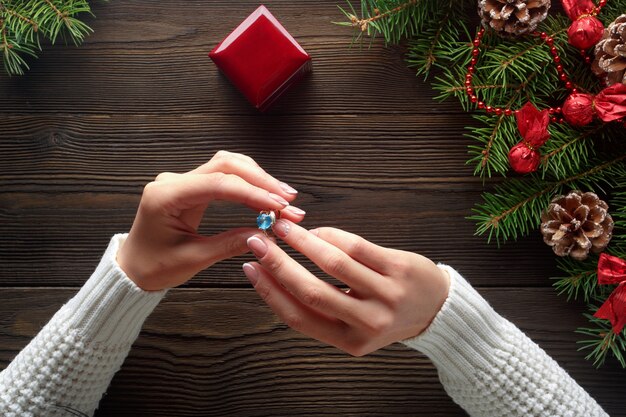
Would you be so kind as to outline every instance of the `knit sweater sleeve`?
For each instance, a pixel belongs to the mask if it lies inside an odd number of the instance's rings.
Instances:
[[[479,417],[514,416],[559,417],[585,417],[608,416],[589,394],[584,390],[550,357],[513,324],[495,312],[489,304],[453,269],[444,265],[439,266],[448,271],[451,279],[449,294],[442,308],[428,328],[420,336],[402,341],[407,345],[426,354],[438,369],[440,381],[451,398],[472,416]]]
[[[126,235],[116,235],[112,239],[97,269],[75,296],[61,308],[37,335],[0,374],[0,415],[6,417],[38,417],[78,415],[92,415],[116,371],[120,368],[140,330],[145,319],[164,296],[165,291],[146,292],[137,287],[121,270],[115,259],[119,247]]]

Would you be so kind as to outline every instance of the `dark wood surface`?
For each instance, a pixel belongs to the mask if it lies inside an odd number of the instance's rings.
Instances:
[[[499,311],[523,329],[576,378],[613,416],[626,416],[626,374],[612,361],[597,371],[577,350],[575,328],[584,324],[581,307],[555,295],[548,278],[555,275],[554,258],[537,233],[500,249],[473,235],[474,227],[466,218],[484,186],[465,163],[468,143],[463,128],[473,122],[454,102],[435,103],[431,88],[404,66],[401,50],[374,42],[370,48],[350,48],[351,31],[329,23],[342,18],[335,1],[272,1],[265,4],[313,57],[313,73],[266,114],[257,114],[208,60],[206,53],[259,4],[248,1],[142,1],[93,2],[97,19],[88,19],[96,32],[80,47],[58,45],[46,48],[25,77],[0,77],[0,366],[4,367],[90,275],[112,234],[129,230],[143,185],[161,171],[183,172],[205,161],[220,148],[248,154],[276,176],[299,189],[298,205],[308,211],[306,226],[332,225],[348,229],[385,246],[414,251],[457,267]],[[433,366],[420,354],[396,344],[363,358],[355,358],[290,331],[264,306],[241,273],[240,264],[250,256],[225,261],[204,272],[181,289],[173,290],[148,320],[126,363],[114,380],[96,416],[306,416],[337,415],[460,416],[465,415],[444,393]],[[255,215],[243,209],[219,203],[201,227],[207,233],[252,223]]]

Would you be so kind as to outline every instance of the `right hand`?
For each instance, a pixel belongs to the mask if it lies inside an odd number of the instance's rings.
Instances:
[[[241,154],[220,151],[207,163],[185,174],[165,173],[159,174],[154,181],[145,186],[136,217],[126,240],[118,252],[117,261],[124,272],[143,290],[159,290],[181,285],[200,271],[221,260],[248,252],[245,240],[259,230],[252,228],[241,228],[229,230],[212,236],[199,235],[197,231],[208,206],[213,200],[225,200],[246,205],[257,212],[265,209],[282,210],[282,217],[301,222],[304,212],[288,204],[296,197],[297,192],[267,173],[251,158]]]
[[[351,289],[346,292],[317,278],[266,237],[258,234],[248,239],[248,245],[260,263],[244,264],[244,271],[257,291],[273,311],[293,329],[341,349],[355,356],[364,355],[394,342],[417,336],[427,328],[446,300],[449,287],[449,275],[427,258],[413,253],[381,247],[358,236],[339,229],[325,227],[309,231],[286,219],[279,219],[274,227],[274,233],[292,247],[310,259],[325,272],[348,285]]]

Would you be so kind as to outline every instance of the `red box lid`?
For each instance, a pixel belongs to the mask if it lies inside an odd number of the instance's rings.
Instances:
[[[265,110],[284,92],[294,83],[310,70],[310,57],[269,11],[265,6],[261,5],[229,35],[208,54],[217,66],[246,97],[256,107],[261,110]]]

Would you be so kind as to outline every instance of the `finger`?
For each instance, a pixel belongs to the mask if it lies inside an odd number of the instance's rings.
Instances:
[[[285,219],[281,219],[276,222],[273,229],[275,234],[293,248],[307,257],[328,274],[345,283],[358,293],[371,295],[380,293],[387,285],[386,279],[381,275],[360,262],[354,259],[338,247],[316,236],[305,229]]]
[[[267,209],[274,210],[281,210],[290,204],[282,197],[255,186],[234,175],[219,173],[211,173],[209,174],[185,175],[176,180],[153,182],[145,186],[150,192],[155,191],[153,200],[159,209],[169,209],[173,215],[178,216],[182,210],[188,210],[208,203],[213,200],[225,200],[240,203],[259,210]]]
[[[297,207],[289,205],[284,209],[280,211],[280,217],[285,218],[297,223],[301,222],[303,220],[306,213],[305,211]]]
[[[248,246],[266,270],[270,274],[284,286],[300,303],[332,317],[337,318],[349,324],[361,325],[359,300],[347,295],[333,286],[319,279],[294,260],[275,244],[264,236],[256,235],[247,240]]]
[[[251,228],[236,228],[211,236],[193,236],[190,241],[183,245],[178,255],[196,265],[197,269],[202,270],[220,261],[250,252],[246,242],[248,238],[258,233],[258,230]]]
[[[344,231],[340,229],[329,227],[322,227],[309,231],[321,239],[340,249],[351,257],[372,269],[386,276],[393,271],[392,260],[394,256],[394,250],[383,247],[370,242],[363,238],[355,234]]]
[[[341,348],[341,340],[345,339],[349,328],[346,324],[339,320],[328,317],[304,305],[285,289],[280,284],[270,273],[257,263],[245,263],[242,268],[257,292],[280,319],[293,329],[310,337]]]
[[[236,175],[250,183],[258,187],[263,188],[273,193],[280,195],[288,201],[295,199],[297,195],[297,191],[285,183],[278,180],[269,174],[264,170],[250,157],[240,154],[232,153],[224,151],[219,151],[209,162],[191,171],[191,174],[219,172]]]

